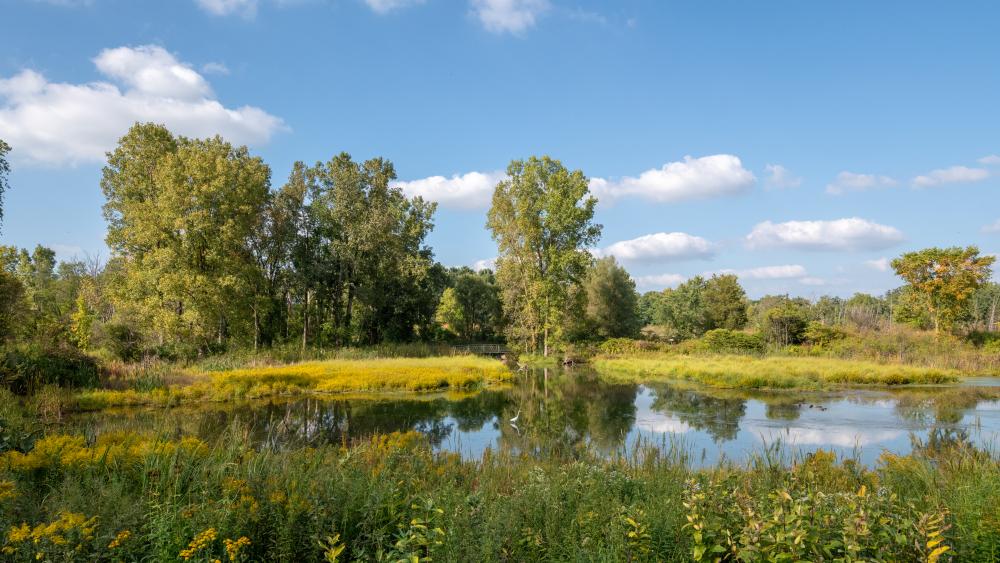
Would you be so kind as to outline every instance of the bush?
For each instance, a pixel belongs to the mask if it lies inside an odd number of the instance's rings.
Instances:
[[[815,321],[808,324],[803,334],[804,341],[813,345],[826,347],[839,340],[842,340],[847,337],[847,332],[840,328],[833,326],[829,326]]]
[[[36,345],[21,345],[0,350],[0,383],[17,394],[30,394],[45,385],[57,385],[61,387],[95,387],[99,382],[98,367],[95,360],[75,348],[63,347],[49,348]]]
[[[721,353],[752,354],[764,353],[766,346],[764,339],[758,334],[753,334],[727,329],[716,329],[707,332],[701,340],[702,349],[712,352]]]
[[[109,323],[104,326],[101,343],[115,358],[124,361],[135,361],[139,359],[141,355],[141,337],[135,329],[127,324],[123,323]]]

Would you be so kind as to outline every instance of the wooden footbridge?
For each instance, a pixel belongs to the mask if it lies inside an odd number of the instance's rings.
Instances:
[[[456,353],[467,353],[497,357],[509,355],[510,351],[505,345],[501,344],[478,343],[464,344],[451,346]]]

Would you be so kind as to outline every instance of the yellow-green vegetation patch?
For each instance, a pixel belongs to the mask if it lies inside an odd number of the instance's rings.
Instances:
[[[637,381],[676,380],[688,380],[715,387],[762,389],[819,388],[829,385],[890,385],[951,383],[958,380],[958,372],[952,370],[829,358],[801,357],[705,356],[671,355],[654,354],[634,357],[602,357],[593,362],[597,369],[607,377]]]
[[[500,361],[474,356],[454,356],[450,357],[377,359],[367,360],[332,360],[300,363],[287,365],[237,369],[225,371],[192,373],[190,383],[147,390],[99,390],[83,392],[77,396],[77,407],[86,410],[132,405],[167,405],[187,402],[250,399],[279,395],[294,395],[308,393],[330,393],[403,391],[416,392],[475,388],[504,382],[512,378],[509,369]]]

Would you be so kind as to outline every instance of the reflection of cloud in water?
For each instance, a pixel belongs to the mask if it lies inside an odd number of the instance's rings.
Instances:
[[[635,425],[638,429],[650,432],[659,433],[671,433],[680,434],[689,432],[692,429],[690,425],[676,417],[668,416],[653,412],[650,412],[641,414],[636,420]]]
[[[867,446],[897,439],[905,436],[905,432],[898,430],[865,430],[854,427],[845,427],[829,426],[822,428],[792,427],[782,428],[753,426],[749,426],[745,429],[756,436],[760,436],[766,444],[780,440],[785,443],[793,445],[835,446],[849,448],[856,446]]]

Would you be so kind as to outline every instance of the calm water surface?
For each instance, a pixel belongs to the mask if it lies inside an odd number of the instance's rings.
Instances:
[[[586,447],[606,455],[630,454],[639,445],[686,451],[693,465],[712,464],[722,459],[744,461],[751,454],[777,448],[787,456],[822,448],[873,463],[885,451],[906,454],[918,443],[942,439],[967,440],[981,447],[1000,446],[1000,378],[973,378],[959,386],[823,392],[756,393],[667,384],[638,385],[605,383],[587,369],[562,370],[548,369],[520,375],[514,386],[467,396],[439,395],[397,395],[366,398],[277,400],[231,405],[112,411],[81,416],[70,422],[92,433],[126,429],[194,435],[211,442],[234,424],[261,446],[288,448],[327,443],[343,443],[379,432],[415,430],[427,435],[436,448],[458,452],[466,458],[477,458],[487,449],[509,448],[526,453],[570,455]]]

